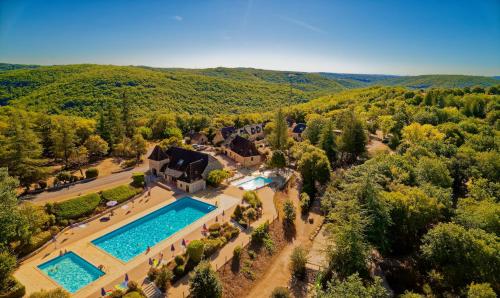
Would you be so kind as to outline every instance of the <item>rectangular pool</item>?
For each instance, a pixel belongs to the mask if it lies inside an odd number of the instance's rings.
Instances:
[[[236,184],[236,186],[245,190],[253,190],[264,187],[272,182],[272,179],[260,176],[254,178],[238,184]]]
[[[49,261],[38,266],[39,269],[65,289],[71,293],[74,293],[80,289],[94,281],[104,274],[103,272],[73,252],[68,252]]]
[[[122,261],[126,262],[132,259],[138,255],[145,252],[148,246],[151,247],[169,237],[217,208],[215,206],[196,200],[190,197],[184,197],[176,201],[134,221],[120,228],[92,241],[93,244]]]

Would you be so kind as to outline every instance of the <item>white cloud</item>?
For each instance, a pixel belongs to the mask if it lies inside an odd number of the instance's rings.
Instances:
[[[176,15],[172,17],[172,19],[180,22],[181,21],[183,21],[183,17],[178,15]]]
[[[301,27],[309,30],[312,31],[320,33],[326,33],[324,30],[318,27],[312,25],[301,20],[296,19],[285,16],[283,16],[279,15],[278,17],[283,20]]]

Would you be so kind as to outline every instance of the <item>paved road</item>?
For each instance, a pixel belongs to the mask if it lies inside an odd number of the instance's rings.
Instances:
[[[48,202],[54,202],[61,201],[84,194],[99,191],[116,186],[127,183],[132,181],[132,173],[136,172],[147,171],[148,167],[147,161],[140,165],[140,166],[130,170],[102,177],[90,182],[78,184],[56,191],[50,192],[44,192],[37,195],[29,201],[39,204],[44,204]]]

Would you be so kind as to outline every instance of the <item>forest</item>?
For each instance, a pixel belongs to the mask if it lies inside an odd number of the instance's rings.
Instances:
[[[488,83],[465,87],[418,89],[396,86],[374,86],[349,90],[350,79],[333,80],[305,74],[295,77],[291,96],[286,74],[234,69],[235,78],[224,70],[181,70],[85,65],[17,69],[0,72],[0,95],[3,105],[0,109],[0,229],[0,281],[0,289],[13,286],[10,275],[15,268],[16,258],[26,254],[37,240],[38,236],[56,221],[48,210],[17,202],[18,191],[47,187],[47,178],[52,175],[51,165],[60,164],[64,170],[80,168],[89,162],[111,155],[133,160],[138,159],[145,151],[147,140],[165,145],[182,145],[183,137],[191,131],[203,131],[211,138],[220,127],[231,125],[238,126],[268,120],[268,140],[275,152],[283,151],[288,154],[273,154],[270,164],[282,165],[296,160],[296,169],[301,175],[305,209],[313,199],[320,201],[332,245],[326,249],[328,264],[317,284],[316,297],[388,297],[379,278],[373,278],[373,268],[380,268],[392,290],[402,297],[493,297],[500,292],[500,86]],[[285,119],[307,123],[303,142],[295,142],[278,133],[287,129]],[[379,133],[389,149],[367,154],[368,135]],[[99,204],[95,195],[84,199]],[[338,137],[335,130],[343,132]]]

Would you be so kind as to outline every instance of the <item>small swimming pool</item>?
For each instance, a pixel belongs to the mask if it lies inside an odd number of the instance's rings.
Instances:
[[[260,176],[254,178],[238,184],[235,185],[245,190],[254,190],[263,187],[272,182],[272,179]]]
[[[196,200],[190,197],[184,197],[176,201],[128,224],[103,236],[92,241],[93,244],[119,259],[126,262],[132,259],[138,255],[145,252],[148,246],[152,247],[158,243],[169,237],[217,208],[215,206]]]
[[[71,293],[74,293],[80,289],[94,281],[104,274],[103,272],[73,252],[68,252],[49,261],[38,266],[39,269],[65,289]]]

